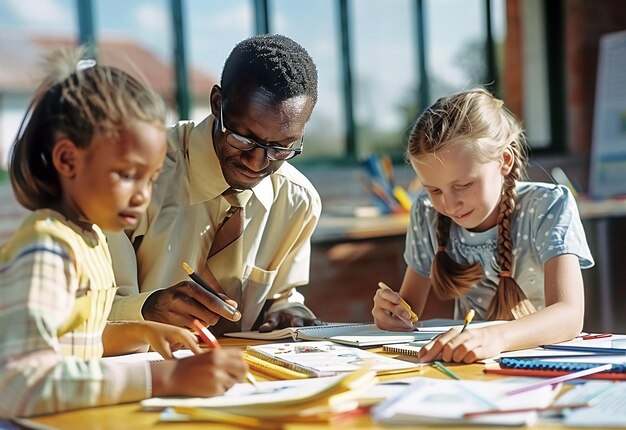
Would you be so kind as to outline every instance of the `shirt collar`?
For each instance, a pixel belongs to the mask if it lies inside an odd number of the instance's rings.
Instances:
[[[214,148],[212,132],[216,118],[211,114],[191,130],[189,140],[190,204],[192,205],[211,200],[222,194],[229,186],[223,175],[220,163]],[[274,195],[271,176],[264,179],[252,189],[254,197],[268,210],[271,206]]]

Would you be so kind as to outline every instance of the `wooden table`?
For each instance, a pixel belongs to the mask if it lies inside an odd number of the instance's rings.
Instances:
[[[85,429],[102,430],[107,429],[124,430],[149,429],[178,430],[235,429],[239,427],[201,422],[177,423],[159,423],[159,413],[142,411],[138,403],[94,408],[36,417],[29,420],[29,428],[38,428],[33,425],[46,426],[56,429],[65,430]],[[292,424],[283,426],[285,430],[303,430],[340,428],[359,429],[375,429],[382,430],[391,428],[376,425],[367,417],[361,417],[333,425],[301,424]],[[490,380],[501,378],[501,376],[483,374],[483,364],[457,365],[451,363],[449,367],[463,379]],[[420,371],[410,374],[404,373],[396,377],[405,378],[409,376],[424,376],[445,379],[445,375],[428,365]],[[223,346],[243,347],[245,343],[253,344],[264,343],[257,341],[246,341],[238,339],[229,339],[223,338],[221,342]],[[535,429],[556,429],[565,427],[552,424],[543,424],[531,427]],[[438,430],[455,429],[476,429],[485,427],[472,427],[468,426],[456,427],[437,427]],[[265,380],[262,374],[255,374],[259,380]],[[404,426],[398,428],[405,429],[413,428]],[[384,380],[392,379],[394,377],[388,376]],[[500,427],[488,427],[495,430]],[[380,349],[372,349],[378,352]]]

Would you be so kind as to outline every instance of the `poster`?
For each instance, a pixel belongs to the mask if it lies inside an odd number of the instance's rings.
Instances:
[[[622,195],[626,195],[626,31],[605,34],[601,39],[598,60],[598,69],[593,127],[589,185],[589,194],[594,199],[600,199]]]

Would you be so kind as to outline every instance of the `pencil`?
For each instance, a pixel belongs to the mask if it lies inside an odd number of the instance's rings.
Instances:
[[[218,300],[220,307],[231,315],[231,321],[237,321],[241,319],[241,313],[234,307],[228,303],[225,302],[214,289],[210,287],[208,283],[201,278],[189,265],[189,264],[183,261],[182,266],[183,270],[187,273],[190,278],[191,279],[202,287],[208,292],[215,296]]]
[[[487,415],[510,413],[542,412],[546,411],[559,412],[563,412],[567,410],[591,406],[591,402],[586,402],[582,403],[574,403],[559,405],[553,405],[545,407],[537,407],[535,408],[531,407],[525,408],[503,409],[496,409],[481,411],[472,412],[468,412],[463,415],[464,418],[469,418]]]
[[[405,300],[400,297],[400,303],[401,307],[409,313],[410,317],[410,322],[414,322],[418,321],[418,317],[412,310],[410,306]],[[383,282],[379,282],[378,285],[381,289],[386,289],[394,291],[390,288],[390,287]]]
[[[461,378],[454,372],[442,363],[442,362],[438,361],[434,361],[433,363],[433,367],[445,374],[451,378],[456,380],[460,380]]]
[[[467,313],[464,320],[464,324],[462,328],[461,333],[466,330],[467,327],[469,323],[473,320],[475,313],[474,309],[470,309]]]
[[[458,386],[466,392],[471,395],[478,400],[482,402],[492,408],[497,409],[498,407],[495,403],[479,394],[475,392],[463,384],[460,377],[454,372],[446,366],[440,361],[434,361],[433,366],[438,370],[445,374],[454,380],[461,381]]]
[[[216,337],[203,325],[196,319],[192,323],[197,334],[203,341],[205,343],[215,349],[221,349],[221,346],[218,341]],[[255,387],[257,388],[256,380],[252,374],[249,371],[246,375],[246,379]]]
[[[580,371],[544,380],[540,382],[529,385],[509,391],[504,393],[505,396],[513,395],[529,391],[548,385],[552,385],[590,375],[611,369],[613,365],[609,363],[607,364],[601,365]]]
[[[613,335],[610,333],[604,333],[600,334],[594,334],[586,335],[582,336],[582,340],[589,340],[603,338],[611,337]]]

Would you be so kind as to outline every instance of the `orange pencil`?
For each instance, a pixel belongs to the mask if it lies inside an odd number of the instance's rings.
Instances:
[[[199,337],[208,345],[215,349],[220,349],[221,347],[216,337],[202,324],[196,319],[193,323],[194,328]],[[252,385],[258,388],[256,384],[256,380],[252,374],[248,372],[246,378]]]

